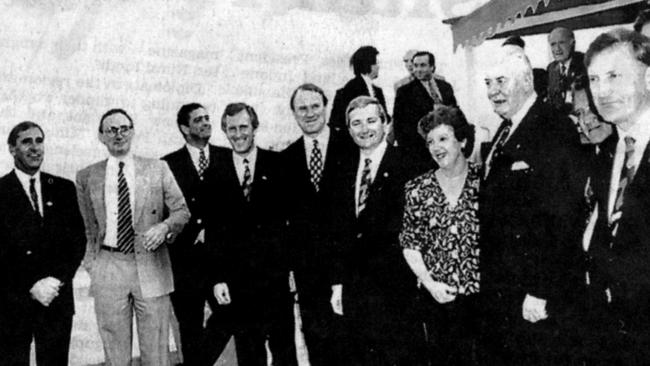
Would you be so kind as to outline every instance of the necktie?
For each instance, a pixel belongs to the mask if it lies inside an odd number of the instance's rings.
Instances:
[[[488,176],[491,166],[492,161],[500,156],[503,147],[510,133],[512,125],[512,121],[505,118],[499,128],[499,132],[496,140],[491,150],[486,159],[485,165],[484,180]]]
[[[203,175],[208,166],[208,160],[203,149],[200,150],[198,169],[198,173],[201,178],[203,178]]]
[[[124,253],[133,253],[134,251],[135,232],[133,227],[131,205],[129,195],[129,190],[123,169],[124,167],[124,162],[119,162],[118,181],[118,223],[117,248]]]
[[[430,95],[434,102],[434,104],[442,104],[442,101],[439,94],[439,89],[438,91],[437,85],[433,77],[426,83],[428,87],[429,88],[427,88]]]
[[[38,195],[35,188],[35,178],[31,178],[30,181],[30,185],[29,190],[31,202],[34,210],[40,216],[39,202]]]
[[[562,77],[566,76],[566,65],[564,63],[560,63],[560,73]]]
[[[612,236],[616,236],[619,221],[621,217],[622,213],[621,209],[623,204],[625,191],[627,187],[631,183],[635,173],[636,168],[633,161],[635,139],[629,136],[624,138],[626,149],[617,192],[613,210],[610,220],[610,227]]]
[[[242,188],[244,196],[246,200],[246,201],[250,201],[250,195],[252,187],[251,182],[252,184],[252,179],[251,172],[248,159],[243,159],[244,165],[244,172],[242,184]]]
[[[366,158],[364,162],[364,166],[361,177],[359,189],[359,193],[357,211],[358,215],[364,210],[368,197],[369,193],[369,189],[371,182],[371,171],[370,167],[371,163],[371,159]]]
[[[322,153],[318,145],[318,141],[313,139],[313,146],[309,162],[310,179],[316,191],[319,191],[319,183],[322,177],[323,163]]]

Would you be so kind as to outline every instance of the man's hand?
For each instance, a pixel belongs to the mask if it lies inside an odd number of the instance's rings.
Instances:
[[[450,302],[455,300],[458,291],[455,287],[451,287],[444,283],[435,281],[429,281],[424,284],[427,289],[437,302],[442,304]]]
[[[32,297],[44,306],[48,307],[53,300],[59,295],[59,290],[63,283],[57,279],[53,277],[48,277],[40,280],[35,283],[30,290],[30,293]]]
[[[538,321],[543,320],[548,318],[548,315],[546,311],[546,300],[532,296],[529,294],[527,294],[524,300],[522,308],[522,314],[524,319],[532,323],[536,323]]]
[[[167,233],[169,232],[169,227],[166,223],[162,222],[153,226],[148,230],[144,234],[144,242],[143,244],[146,250],[151,251],[155,250],[165,241]]]
[[[342,292],[342,287],[341,283],[336,285],[332,285],[332,293],[330,301],[332,308],[332,309],[334,313],[339,315],[343,315]]]
[[[231,303],[231,300],[228,287],[226,283],[217,283],[213,288],[213,293],[215,298],[216,298],[219,305],[227,305]]]

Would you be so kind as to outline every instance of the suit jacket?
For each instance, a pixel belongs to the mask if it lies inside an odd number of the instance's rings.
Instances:
[[[572,83],[578,78],[583,75],[586,75],[586,68],[584,64],[584,54],[576,51],[572,56],[568,71],[566,76],[561,75],[560,64],[558,61],[554,61],[549,64],[547,68],[548,80],[548,101],[556,108],[565,110],[565,101],[566,93],[570,92]]]
[[[346,117],[345,113],[349,103],[355,98],[362,95],[369,96],[369,91],[363,78],[359,75],[347,82],[343,88],[337,90],[333,103],[329,123],[330,127],[339,131],[347,131]],[[382,89],[373,84],[373,88],[375,96],[383,107],[388,115],[388,111]]]
[[[318,192],[311,183],[308,165],[309,158],[304,147],[304,137],[299,138],[282,152],[284,168],[290,194],[288,217],[291,248],[291,266],[294,271],[301,300],[308,301],[314,292],[320,293],[324,291],[324,296],[329,296],[331,292],[328,275],[331,268],[332,259],[331,246],[328,241],[328,216],[332,202],[332,196],[337,188],[337,177],[342,168],[352,157],[355,152],[349,137],[342,132],[331,130],[323,169]]]
[[[600,290],[601,302],[605,302],[604,289],[609,288],[611,293],[611,305],[616,316],[621,320],[622,331],[644,334],[648,338],[647,330],[650,325],[650,257],[650,194],[647,188],[650,183],[650,150],[646,147],[632,183],[625,190],[621,216],[616,237],[612,237],[608,222],[607,210],[609,198],[609,188],[618,135],[613,134],[601,144],[601,149],[592,180],[592,185],[599,209],[597,221],[588,254],[593,258],[593,268],[590,272],[593,286]]]
[[[167,164],[160,160],[134,156],[135,187],[130,187],[130,191],[134,196],[134,208],[133,217],[136,236],[134,248],[141,290],[144,297],[155,297],[171,293],[174,289],[171,266],[167,245],[164,243],[154,251],[144,249],[142,236],[151,226],[165,221],[173,235],[177,235],[190,218],[190,214],[182,194]],[[92,280],[93,274],[92,264],[106,236],[106,210],[104,197],[107,159],[86,167],[77,173],[77,194],[86,229],[88,266]],[[94,296],[95,290],[91,280],[90,294]],[[164,220],[165,207],[170,215]]]
[[[41,172],[41,195],[43,206],[43,218],[36,213],[15,172],[12,171],[0,179],[0,275],[2,279],[0,286],[0,317],[16,317],[27,318],[33,315],[34,310],[69,315],[74,313],[73,289],[72,280],[83,256],[84,248],[84,232],[83,221],[76,202],[75,184],[65,179]],[[58,295],[49,306],[45,307],[32,298],[29,291],[36,282],[51,275],[64,283]]]
[[[578,145],[577,140],[567,139],[569,129],[573,128],[570,121],[538,98],[504,145],[502,153],[491,162],[490,175],[482,182],[479,204],[482,291],[489,296],[488,304],[494,306],[496,311],[510,315],[516,319],[521,317],[521,307],[526,294],[547,300],[547,311],[552,318],[569,312],[579,295],[583,273],[583,259],[580,241],[585,219],[581,213],[584,185],[580,186],[572,176],[576,170],[573,161]]]
[[[188,150],[185,146],[161,158],[168,163],[176,181],[182,192],[191,215],[191,219],[185,226],[169,249],[174,275],[175,288],[189,288],[202,289],[207,279],[204,270],[205,270],[207,250],[204,243],[194,243],[200,231],[205,228],[206,216],[212,213],[207,203],[209,175],[219,174],[218,166],[223,166],[223,161],[230,157],[230,149],[209,144],[209,164],[204,173],[204,179],[199,176]]]
[[[395,138],[400,146],[408,150],[415,150],[422,154],[428,155],[424,146],[424,141],[417,131],[417,124],[422,117],[434,109],[434,102],[424,86],[417,78],[411,82],[399,88],[396,93],[393,117]],[[443,105],[456,106],[457,102],[451,85],[445,81],[434,78],[442,97]]]
[[[232,301],[231,305],[238,314],[247,316],[260,315],[271,310],[278,301],[285,301],[289,299],[287,253],[284,238],[286,227],[284,185],[279,154],[258,148],[249,202],[245,200],[232,157],[224,160],[224,166],[210,184],[211,190],[209,201],[210,206],[215,208],[215,214],[209,216],[206,233],[208,244],[213,251],[211,285],[224,282],[228,285]]]

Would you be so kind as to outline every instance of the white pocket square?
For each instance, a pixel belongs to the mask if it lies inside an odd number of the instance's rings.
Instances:
[[[514,171],[529,169],[531,167],[524,161],[517,161],[511,165],[511,170]]]

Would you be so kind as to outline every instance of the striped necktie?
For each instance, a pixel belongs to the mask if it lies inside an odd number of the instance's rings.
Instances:
[[[359,191],[357,210],[357,215],[360,215],[365,208],[369,194],[369,190],[371,182],[371,159],[366,158],[364,162],[364,168],[363,168],[360,182]]]
[[[132,215],[128,185],[123,170],[124,166],[124,162],[119,162],[118,181],[118,223],[117,248],[124,253],[133,253],[134,251],[135,233],[132,220]]]
[[[242,184],[242,188],[244,196],[246,200],[246,201],[250,201],[250,196],[252,188],[252,176],[250,168],[248,159],[244,159],[243,161],[244,165],[244,172]]]
[[[30,197],[34,211],[40,216],[41,216],[39,204],[38,193],[36,192],[35,183],[36,178],[31,178],[30,181],[30,185],[29,189]]]
[[[512,121],[508,119],[504,119],[499,129],[498,136],[491,150],[486,159],[485,164],[484,175],[484,179],[487,179],[491,168],[492,162],[500,156],[503,150],[503,146],[504,146],[510,133],[512,125]]]
[[[635,138],[628,136],[624,138],[626,150],[619,180],[619,184],[613,210],[610,219],[610,227],[613,238],[616,236],[620,219],[622,215],[622,209],[624,198],[625,190],[631,183],[635,173],[636,168],[633,159],[635,148]]]

